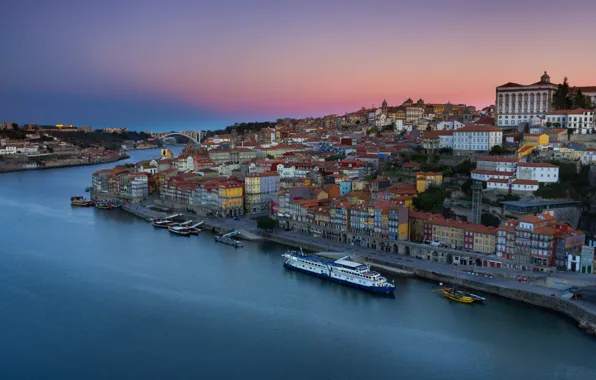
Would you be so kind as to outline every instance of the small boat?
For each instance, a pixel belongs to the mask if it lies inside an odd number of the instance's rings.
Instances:
[[[240,241],[231,238],[231,237],[223,235],[224,236],[215,236],[215,242],[220,242],[226,244],[231,245],[237,248],[243,247],[243,243]]]
[[[475,294],[470,293],[466,293],[468,294],[466,295],[470,297],[476,302],[482,303],[486,301],[486,298]]]
[[[471,297],[466,295],[465,292],[459,291],[454,288],[447,288],[443,287],[440,289],[446,298],[447,298],[454,301],[462,303],[470,304],[474,302],[476,301]]]
[[[115,207],[113,205],[109,203],[99,202],[100,203],[95,203],[95,207],[98,209],[107,210],[111,210]]]
[[[163,220],[156,220],[152,222],[152,224],[154,227],[163,228],[169,228],[170,226],[174,226],[178,224],[178,223],[173,220],[169,219],[165,219]]]
[[[182,223],[168,226],[168,230],[173,233],[176,234],[184,236],[189,236],[192,234],[198,234],[200,230],[196,227],[201,224],[199,223],[193,225],[189,225],[188,222],[192,223],[192,221],[189,221]]]
[[[69,200],[71,200],[71,204],[72,206],[83,207],[90,207],[94,205],[94,201],[88,200],[81,196],[74,196]]]
[[[190,236],[191,232],[187,227],[173,226],[169,226],[168,229],[170,232],[181,236]]]

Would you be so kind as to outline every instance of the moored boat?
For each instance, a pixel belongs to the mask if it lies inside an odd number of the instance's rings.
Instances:
[[[168,226],[168,230],[173,233],[176,234],[184,236],[189,236],[194,234],[198,235],[198,234],[200,230],[197,227],[202,223],[198,223],[193,225],[186,224],[188,223],[186,222],[175,225]],[[192,220],[188,222],[192,223]]]
[[[94,201],[88,200],[81,196],[74,196],[69,200],[71,200],[71,204],[72,206],[83,207],[90,207],[94,205]]]
[[[113,205],[109,203],[99,202],[100,203],[95,203],[95,207],[98,209],[107,210],[111,210],[115,207]]]
[[[310,274],[371,292],[385,294],[393,294],[396,288],[394,284],[389,282],[386,278],[382,276],[377,272],[372,271],[368,265],[349,260],[349,255],[337,260],[328,259],[314,255],[305,254],[300,251],[293,251],[289,250],[281,256],[284,257],[284,266],[287,268]]]
[[[218,242],[226,244],[231,245],[237,248],[243,247],[243,243],[240,241],[224,235],[225,236],[215,236],[215,241]]]
[[[462,303],[470,304],[474,302],[474,299],[466,294],[465,292],[459,291],[453,288],[447,288],[443,287],[440,289],[446,298],[447,298],[454,301]]]

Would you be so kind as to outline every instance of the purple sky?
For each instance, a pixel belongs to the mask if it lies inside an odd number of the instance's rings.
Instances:
[[[545,69],[556,82],[567,76],[574,85],[596,85],[596,51],[592,34],[596,1],[505,0],[496,2],[464,0],[400,1],[209,1],[93,1],[26,1],[7,1],[0,4],[0,46],[4,57],[0,72],[0,120],[21,122],[90,124],[97,127],[122,126],[147,130],[221,127],[231,122],[341,113],[388,100],[390,104],[399,104],[408,97],[421,97],[430,102],[456,102],[484,106],[494,102],[494,87],[508,81],[535,83]]]

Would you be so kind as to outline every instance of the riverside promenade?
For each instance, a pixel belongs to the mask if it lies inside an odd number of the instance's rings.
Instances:
[[[213,218],[188,214],[184,214],[190,219],[204,221],[203,230],[218,233],[223,233],[235,230],[244,230],[270,241],[296,248],[301,248],[334,256],[332,252],[348,254],[355,260],[369,264],[379,270],[395,274],[414,275],[436,283],[443,282],[458,285],[561,312],[577,321],[580,327],[590,334],[596,334],[596,297],[588,297],[584,300],[571,300],[560,297],[567,291],[549,287],[555,280],[560,283],[573,282],[571,281],[582,276],[574,273],[559,273],[550,275],[496,268],[470,267],[454,266],[367,248],[355,246],[302,234],[298,231],[285,231],[278,229],[271,232],[264,232],[256,228],[256,221],[245,217],[238,220]],[[151,216],[163,216],[168,212],[157,212],[149,205],[133,204],[123,209],[145,219]],[[525,283],[515,280],[520,276],[527,277],[531,282]]]

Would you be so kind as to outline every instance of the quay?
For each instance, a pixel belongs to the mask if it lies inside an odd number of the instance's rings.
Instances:
[[[248,240],[263,239],[291,247],[309,250],[326,257],[332,257],[346,253],[356,260],[370,265],[379,270],[397,275],[413,276],[432,281],[449,283],[541,307],[559,312],[575,320],[580,328],[591,334],[596,334],[596,304],[588,301],[568,299],[561,297],[564,292],[549,286],[557,279],[545,274],[536,274],[523,272],[529,283],[523,283],[517,280],[521,272],[513,270],[497,268],[467,268],[424,260],[419,257],[380,251],[369,248],[352,246],[324,239],[317,239],[292,231],[264,232],[256,229],[256,222],[247,218],[239,220],[225,219],[224,220],[202,216],[204,231],[210,231],[216,234],[224,234],[234,230],[239,230],[238,237]],[[155,206],[136,203],[123,206],[124,210],[145,220],[154,217],[164,216],[173,210],[156,211]],[[428,248],[423,244],[409,242],[397,242],[412,248]],[[184,215],[190,219],[198,217],[190,213]],[[564,278],[558,280],[566,283]]]

